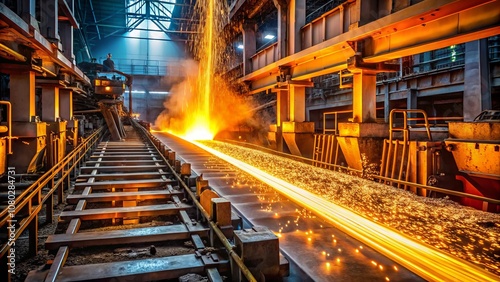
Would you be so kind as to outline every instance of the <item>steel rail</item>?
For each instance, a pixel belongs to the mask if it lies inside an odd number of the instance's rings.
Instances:
[[[196,200],[196,196],[191,190],[185,183],[183,179],[176,173],[174,174],[179,183],[188,194],[192,198],[195,205],[209,224],[211,228],[220,240],[226,249],[229,255],[238,266],[243,274],[248,280],[250,282],[256,282],[257,280],[246,266],[234,249],[235,247],[232,245],[219,228],[216,223],[212,221],[210,216],[206,210],[203,207],[200,202]],[[150,141],[155,140],[161,142],[143,127],[138,125],[137,122],[133,121],[134,125],[142,130],[149,139]],[[174,169],[167,160],[163,154],[160,154],[169,168],[174,172]],[[150,143],[158,150],[160,150],[154,141]]]

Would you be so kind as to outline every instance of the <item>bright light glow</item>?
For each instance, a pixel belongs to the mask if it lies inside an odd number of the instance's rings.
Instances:
[[[244,46],[241,44],[240,44],[236,47],[239,49],[244,49]]]
[[[184,138],[188,140],[212,140],[214,136],[214,134],[210,129],[209,125],[207,126],[206,122],[202,122],[196,126],[193,127],[188,130],[183,137]]]
[[[267,35],[266,34],[264,38],[270,40],[274,39],[276,37],[274,35],[268,34]]]
[[[466,261],[449,255],[437,249],[423,245],[406,236],[371,221],[349,210],[334,204],[316,195],[262,171],[246,163],[197,142],[192,142],[206,151],[243,170],[247,173],[266,183],[291,200],[309,209],[332,223],[345,233],[369,246],[386,257],[397,262],[428,281],[499,281],[497,276]],[[373,265],[378,266],[376,262],[372,260]]]
[[[226,62],[222,53],[226,45],[219,35],[225,25],[227,5],[226,1],[212,0],[198,0],[197,5],[201,24],[199,26],[199,37],[195,40],[194,53],[196,61],[186,61],[183,67],[185,74],[185,80],[171,88],[171,94],[164,103],[167,110],[160,114],[155,122],[155,127],[188,140],[211,140],[219,132],[227,128],[231,128],[251,116],[250,105],[245,102],[245,97],[236,94],[229,86],[227,79],[218,75],[216,70]]]

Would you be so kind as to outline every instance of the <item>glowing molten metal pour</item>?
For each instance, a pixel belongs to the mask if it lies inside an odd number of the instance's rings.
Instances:
[[[211,131],[210,128],[209,120],[207,118],[207,124],[199,123],[196,124],[192,127],[188,129],[184,136],[181,136],[184,138],[188,140],[212,140],[214,137],[215,133],[214,132],[216,131]]]
[[[186,79],[181,83],[173,87],[172,94],[165,103],[166,110],[156,119],[156,125],[162,131],[168,132],[188,140],[212,140],[219,131],[229,128],[249,118],[249,106],[243,98],[234,94],[227,85],[227,80],[220,77],[217,73],[223,73],[225,68],[231,66],[227,61],[228,55],[224,54],[225,48],[224,38],[221,37],[222,31],[228,16],[223,12],[228,10],[226,1],[212,0],[199,0],[196,5],[195,11],[199,14],[200,20],[199,29],[194,41],[193,52],[197,61],[186,61],[183,65]]]

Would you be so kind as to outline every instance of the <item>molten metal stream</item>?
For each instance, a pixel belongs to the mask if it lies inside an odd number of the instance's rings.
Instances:
[[[239,168],[271,186],[282,194],[301,205],[315,212],[331,222],[339,229],[356,239],[364,243],[390,259],[402,265],[411,271],[425,279],[433,281],[498,281],[498,277],[470,263],[442,252],[434,248],[420,244],[405,236],[377,224],[346,209],[327,201],[320,197],[264,172],[248,164],[197,142],[191,142],[210,153]]]

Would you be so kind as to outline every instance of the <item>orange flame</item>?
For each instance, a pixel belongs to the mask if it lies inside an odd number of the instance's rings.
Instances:
[[[186,79],[171,90],[171,95],[164,104],[166,110],[157,118],[155,125],[160,129],[190,140],[212,140],[219,131],[233,127],[250,116],[250,107],[243,97],[238,96],[229,89],[226,81],[216,75],[216,71],[224,64],[222,39],[218,37],[223,26],[224,15],[219,13],[225,10],[217,5],[221,5],[226,1],[206,0],[197,1],[198,8],[202,21],[200,33],[204,37],[193,40],[200,45],[194,46],[194,51],[199,60],[198,65],[192,61],[185,61],[185,75]]]
[[[211,76],[211,89],[207,89],[200,83],[202,75],[198,71],[198,65],[192,61],[185,62],[187,76],[186,80],[181,83],[174,86],[170,92],[171,94],[164,103],[165,109],[158,117],[155,123],[155,127],[162,131],[171,133],[189,140],[212,140],[219,131],[233,128],[243,121],[251,118],[251,103],[242,96],[237,95],[229,89],[226,82],[222,78],[215,76]],[[208,100],[208,108],[205,102]]]

